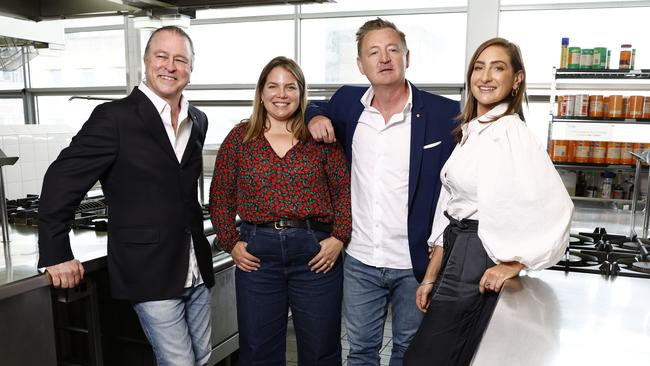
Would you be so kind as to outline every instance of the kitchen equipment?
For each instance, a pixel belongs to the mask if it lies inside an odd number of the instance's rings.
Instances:
[[[8,252],[9,236],[8,219],[8,215],[6,202],[6,198],[4,186],[4,180],[3,176],[2,167],[9,165],[14,165],[18,159],[18,157],[7,157],[5,153],[0,149],[0,214],[2,222],[2,238],[4,246],[5,252]]]

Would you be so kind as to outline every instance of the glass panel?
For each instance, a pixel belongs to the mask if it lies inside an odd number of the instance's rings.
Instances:
[[[524,114],[527,125],[538,138],[546,149],[548,132],[548,125],[550,121],[549,108],[548,102],[530,102],[527,109],[524,109]]]
[[[23,102],[22,99],[0,99],[0,110],[2,110],[2,113],[0,113],[0,125],[12,125],[23,124],[25,123],[24,116]]]
[[[208,116],[209,125],[205,143],[206,147],[220,144],[231,130],[235,126],[243,120],[249,118],[252,112],[252,107],[200,107],[198,108]]]
[[[21,89],[25,87],[24,83],[23,70],[22,66],[13,71],[0,71],[0,90]]]
[[[557,0],[500,0],[500,5],[520,5],[543,4],[561,4],[563,5],[575,3],[588,3],[609,2],[617,2],[610,0],[575,0],[560,2]],[[641,2],[645,0],[632,0],[625,2],[630,2],[639,1]]]
[[[410,52],[410,65],[407,71],[407,78],[416,83],[463,83],[466,24],[466,13],[458,13],[392,16],[384,18],[393,22],[405,33]],[[308,83],[367,83],[367,79],[359,72],[356,63],[357,52],[355,34],[361,24],[374,17],[359,17],[354,18],[316,19],[302,21],[302,64]]]
[[[271,15],[294,14],[296,8],[292,5],[275,5],[271,6],[257,6],[230,8],[200,10],[196,11],[196,19],[209,19],[216,18],[239,17],[252,16]]]
[[[584,48],[605,47],[611,50],[610,68],[618,68],[620,44],[629,43],[642,52],[636,52],[636,68],[650,68],[650,53],[642,46],[647,45],[647,21],[650,17],[650,7],[639,8],[526,11],[509,11],[500,13],[499,35],[519,44],[523,54],[529,83],[550,83],[552,79],[552,67],[560,65],[561,37],[569,37],[570,45]]]
[[[189,33],[193,40],[196,52],[196,59],[192,76],[192,83],[197,84],[222,83],[251,83],[255,84],[264,65],[274,57],[281,55],[293,58],[294,52],[294,29],[292,21],[266,21],[264,22],[249,22],[193,26],[189,28]]]
[[[248,90],[185,90],[183,94],[191,101],[196,100],[206,100],[210,101],[219,100],[243,100],[252,101],[254,97],[254,92],[253,88]]]
[[[94,108],[100,104],[107,102],[106,100],[97,100],[73,99],[69,96],[38,96],[37,100],[39,119],[39,123],[43,125],[49,125],[51,124],[71,126],[74,130],[78,130],[86,122]],[[123,98],[125,95],[103,95],[101,96],[94,96],[98,98],[107,98],[116,99]]]
[[[77,18],[58,20],[58,21],[63,23],[64,28],[79,27],[91,27],[113,25],[124,25],[124,17],[119,15],[114,15],[112,16],[91,17],[81,18]]]
[[[336,0],[335,4],[312,4],[302,5],[301,10],[304,13],[328,12],[347,11],[383,10],[390,9],[400,10],[407,9],[439,7],[448,7],[467,6],[467,0],[438,0],[434,1],[410,0],[403,0],[399,1],[389,0]]]
[[[66,33],[65,50],[57,50],[49,49],[39,50],[39,55],[30,62],[33,87],[59,87],[82,86],[109,86],[126,85],[124,33],[121,29],[112,31],[86,32]]]

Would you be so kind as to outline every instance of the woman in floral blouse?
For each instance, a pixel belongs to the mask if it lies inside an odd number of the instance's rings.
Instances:
[[[297,339],[298,363],[302,365],[341,365],[340,320],[343,275],[340,254],[351,233],[351,219],[349,175],[343,149],[337,144],[322,144],[311,139],[304,121],[306,105],[306,85],[300,66],[286,57],[276,57],[263,68],[257,84],[252,117],[232,130],[221,145],[216,161],[210,196],[210,213],[220,247],[230,252],[236,265],[236,286],[240,348],[240,365],[285,365],[286,332],[288,308],[291,308]],[[239,233],[235,226],[236,214],[243,220]]]

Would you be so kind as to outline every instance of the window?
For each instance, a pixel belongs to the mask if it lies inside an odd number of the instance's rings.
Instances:
[[[11,71],[0,71],[0,90],[19,89],[23,89],[25,86],[23,72],[23,67],[21,66],[16,69]]]
[[[9,99],[0,99],[0,109],[3,113],[0,113],[0,125],[20,125],[25,124],[23,105],[22,99],[14,98]]]
[[[126,85],[125,55],[124,34],[122,30],[111,30],[109,31],[83,32],[67,33],[65,48],[61,50],[47,49],[39,50],[39,55],[30,62],[32,77],[32,87],[110,86],[117,86]]]
[[[389,16],[384,18],[393,22],[405,33],[410,53],[410,65],[407,71],[407,78],[416,83],[463,83],[466,24],[466,13],[455,13]],[[367,83],[367,79],[359,72],[356,63],[357,52],[355,34],[359,27],[366,21],[375,17],[352,18],[314,19],[302,21],[301,61],[308,83]]]
[[[209,124],[208,131],[206,136],[205,145],[219,145],[233,128],[244,119],[250,118],[252,111],[252,106],[244,107],[205,107],[199,107],[208,117]]]
[[[402,0],[398,1],[390,0],[338,0],[333,4],[310,4],[301,6],[301,11],[304,13],[327,12],[356,11],[383,10],[390,9],[397,10],[436,7],[448,7],[467,6],[467,0],[439,0],[433,1],[411,0]]]
[[[561,37],[569,37],[570,45],[583,48],[606,47],[611,50],[610,68],[618,68],[618,57],[621,43],[630,43],[635,48],[642,49],[647,43],[647,21],[650,17],[650,7],[636,7],[638,8],[553,10],[517,11],[501,11],[498,34],[520,45],[524,59],[529,83],[550,83],[552,79],[552,67],[560,64]],[[635,65],[645,67],[650,64],[650,52],[637,52]]]
[[[233,17],[259,16],[274,15],[279,15],[294,14],[296,8],[292,5],[273,5],[269,6],[255,6],[232,8],[211,9],[205,10],[198,10],[196,13],[196,19],[224,18]]]
[[[194,43],[196,57],[192,79],[192,83],[211,84],[216,83],[227,84],[256,83],[263,66],[275,56],[286,56],[294,59],[294,29],[292,21],[265,21],[259,22],[230,23],[205,25],[196,25],[189,28],[188,32]]]
[[[91,100],[71,98],[71,96],[38,96],[37,100],[39,120],[39,124],[44,125],[66,125],[71,127],[72,129],[77,130],[87,121],[94,108],[100,104],[107,102],[107,100]],[[125,95],[104,95],[100,96],[93,96],[99,98],[116,99],[123,98]]]

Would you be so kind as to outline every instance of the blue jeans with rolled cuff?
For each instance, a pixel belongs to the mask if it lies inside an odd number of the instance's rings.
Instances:
[[[340,341],[342,288],[343,271],[341,256],[328,273],[314,273],[307,264],[321,250],[320,241],[329,237],[329,233],[309,229],[295,228],[278,229],[258,226],[245,222],[241,226],[241,240],[247,242],[247,251],[261,260],[258,271],[246,272],[236,269],[236,290],[239,331],[239,366],[265,365],[286,365],[286,336],[288,312],[290,306],[296,334],[298,361],[300,366],[341,365],[341,345]]]
[[[174,299],[134,303],[133,307],[137,314],[144,332],[152,346],[158,366],[184,366],[207,365],[211,352],[211,290],[202,284],[195,287],[186,288],[182,296]]]

